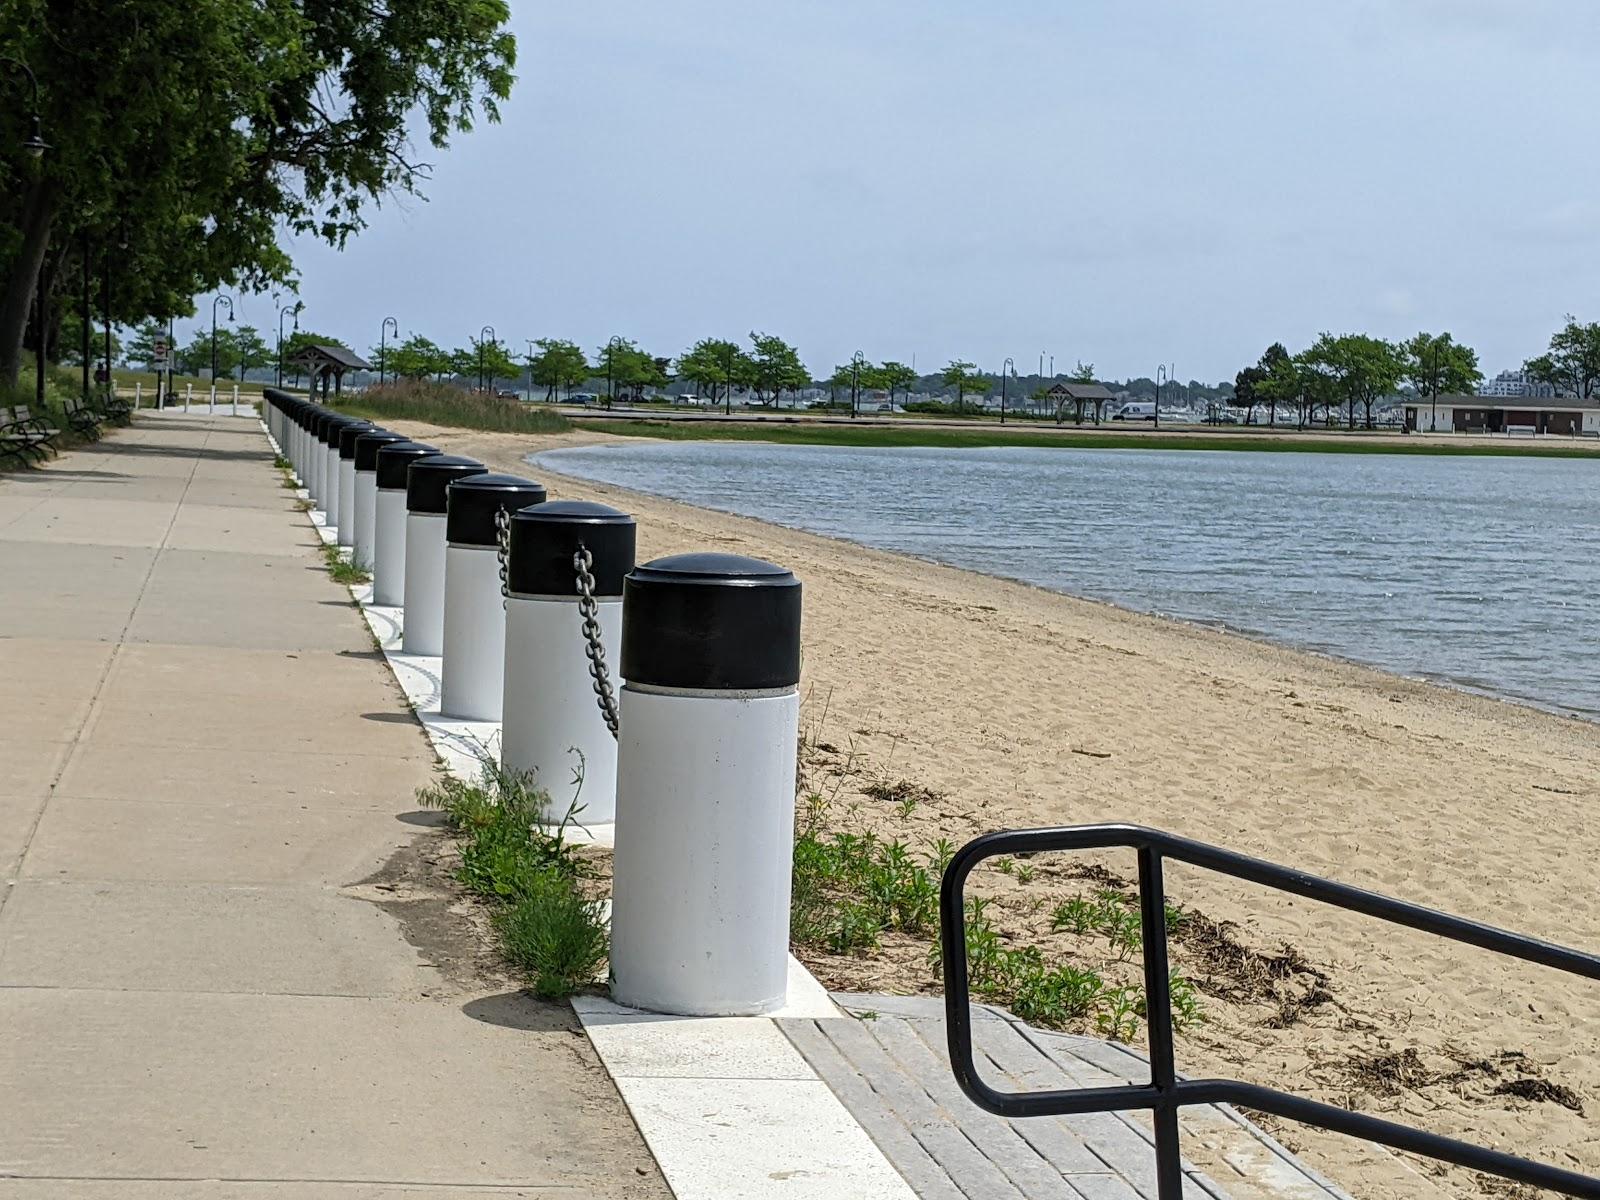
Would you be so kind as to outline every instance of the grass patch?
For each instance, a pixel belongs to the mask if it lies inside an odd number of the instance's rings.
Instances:
[[[413,420],[440,426],[499,432],[541,434],[567,431],[571,426],[564,416],[550,408],[526,404],[521,401],[470,392],[445,384],[422,381],[401,381],[368,389],[360,394],[334,399],[334,406],[341,411],[375,420]]]
[[[585,895],[581,886],[588,870],[564,835],[578,811],[576,801],[557,825],[549,825],[550,796],[533,785],[530,775],[506,770],[485,758],[476,784],[448,776],[418,793],[419,803],[442,811],[460,843],[462,860],[457,877],[470,891],[497,907],[491,920],[507,961],[529,980],[531,989],[543,999],[561,999],[593,984],[608,953],[608,934],[601,902]]]
[[[370,582],[371,576],[369,572],[343,557],[338,546],[332,543],[323,544],[322,550],[324,561],[334,582],[347,586],[354,586]],[[309,510],[309,502],[303,502]]]
[[[995,426],[970,429],[952,429],[906,421],[902,424],[855,425],[821,424],[800,419],[777,418],[734,424],[715,422],[627,420],[592,421],[593,426],[613,434],[679,441],[732,441],[858,447],[920,447],[975,448],[1006,446],[1107,449],[1302,452],[1337,454],[1387,454],[1473,457],[1520,456],[1563,458],[1600,458],[1600,447],[1518,443],[1464,443],[1460,445],[1430,443],[1392,433],[1357,433],[1336,438],[1318,434],[1287,431],[1276,438],[1252,433],[1085,432],[1064,428],[1056,431],[1020,430],[1015,432]]]

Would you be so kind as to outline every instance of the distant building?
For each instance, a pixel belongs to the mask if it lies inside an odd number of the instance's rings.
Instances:
[[[1479,395],[1440,395],[1436,404],[1426,398],[1408,399],[1405,405],[1405,429],[1414,432],[1457,432],[1519,435],[1600,436],[1600,400],[1585,400],[1530,397],[1503,397],[1483,394]]]
[[[1537,380],[1524,370],[1504,370],[1493,379],[1486,382],[1480,389],[1479,394],[1485,396],[1502,397],[1553,398],[1557,393],[1550,383]]]

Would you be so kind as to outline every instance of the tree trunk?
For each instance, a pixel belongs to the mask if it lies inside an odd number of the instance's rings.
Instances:
[[[58,186],[51,181],[40,181],[32,186],[24,203],[21,225],[22,240],[18,252],[10,264],[0,302],[0,388],[15,387],[19,378],[23,339],[33,296],[48,246],[50,229],[58,196]]]

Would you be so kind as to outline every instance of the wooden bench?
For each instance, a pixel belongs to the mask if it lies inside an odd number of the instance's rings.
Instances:
[[[132,406],[125,400],[118,397],[113,393],[105,393],[100,396],[99,406],[96,410],[103,419],[110,420],[123,425],[131,423]]]
[[[55,452],[52,442],[60,431],[49,427],[33,416],[27,406],[18,406],[14,409],[0,407],[0,452],[11,456],[24,463],[40,460]]]
[[[100,436],[99,427],[104,418],[93,410],[82,400],[75,398],[68,398],[64,403],[64,411],[67,421],[76,432],[97,441]]]

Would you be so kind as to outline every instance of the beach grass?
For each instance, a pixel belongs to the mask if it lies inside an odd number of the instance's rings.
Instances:
[[[372,388],[358,394],[333,398],[333,406],[340,411],[374,420],[412,420],[440,426],[495,432],[543,434],[567,431],[571,426],[563,415],[547,407],[533,407],[516,400],[470,392],[455,387],[424,381],[403,381]]]
[[[1522,456],[1564,458],[1600,458],[1600,445],[1472,441],[1452,444],[1409,438],[1394,433],[1372,433],[1331,437],[1321,434],[1288,432],[1273,436],[1245,433],[1198,433],[1116,432],[1009,430],[994,426],[982,428],[952,428],[934,425],[842,425],[800,421],[731,423],[688,421],[619,420],[594,423],[594,427],[618,435],[681,441],[734,441],[855,447],[914,447],[977,448],[1015,446],[1055,448],[1221,451],[1250,451],[1459,456]]]

